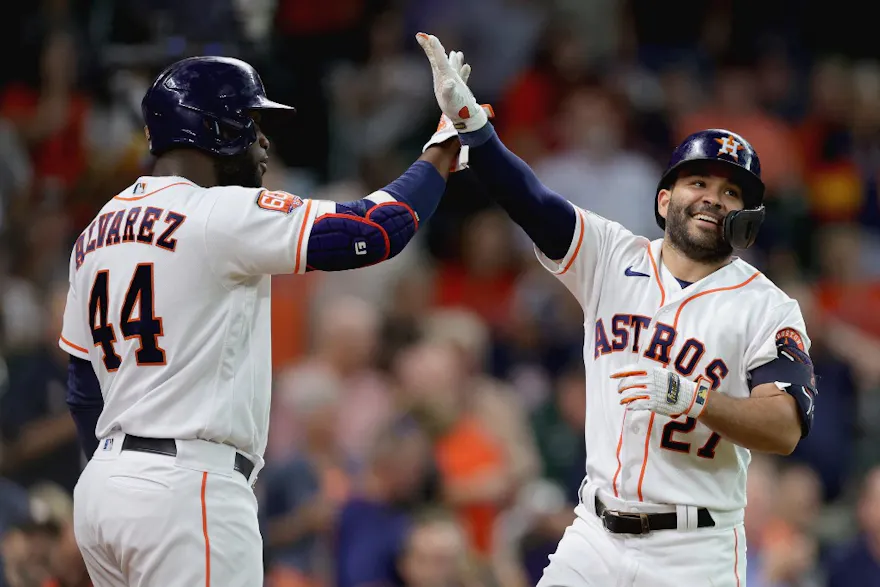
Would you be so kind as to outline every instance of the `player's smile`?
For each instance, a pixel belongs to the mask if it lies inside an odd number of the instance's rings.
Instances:
[[[700,213],[693,214],[692,217],[700,228],[717,231],[722,226],[723,218],[717,215],[705,212],[698,212]]]

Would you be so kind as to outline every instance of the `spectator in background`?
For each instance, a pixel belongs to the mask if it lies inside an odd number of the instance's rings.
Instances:
[[[586,455],[584,440],[584,430],[586,413],[585,374],[583,362],[579,359],[568,366],[556,380],[552,397],[531,415],[531,424],[537,441],[542,463],[541,479],[548,487],[541,490],[544,495],[545,505],[537,511],[522,540],[521,553],[533,585],[540,580],[549,555],[555,552],[559,538],[574,519],[574,507],[579,501],[578,491],[583,480]],[[549,500],[553,494],[559,496],[554,500]]]
[[[854,88],[850,67],[843,59],[826,57],[817,61],[810,70],[807,88],[808,101],[807,110],[797,129],[797,143],[805,168],[807,182],[814,185],[809,193],[813,202],[813,212],[821,218],[844,220],[849,217],[848,212],[839,217],[835,209],[848,207],[851,192],[849,186],[857,188],[858,176],[851,166],[852,135],[849,127]],[[840,173],[853,170],[853,175]]]
[[[822,315],[825,327],[833,327],[839,324],[853,330],[851,341],[839,327],[833,331],[833,339],[844,348],[857,346],[843,354],[856,362],[860,371],[875,381],[880,374],[880,365],[877,361],[876,347],[880,338],[880,278],[867,272],[864,263],[864,233],[857,225],[849,223],[829,224],[815,234],[815,239],[820,275],[814,285],[815,300]],[[864,351],[873,348],[874,352],[865,354]]]
[[[676,143],[696,130],[706,128],[727,128],[746,137],[762,157],[762,178],[767,186],[768,197],[800,187],[803,169],[793,131],[784,121],[771,115],[761,107],[755,90],[756,75],[751,65],[740,56],[730,56],[720,64],[712,93],[703,108],[681,118],[675,125]]]
[[[818,587],[822,585],[818,567],[818,545],[812,530],[821,500],[821,488],[817,477],[809,468],[792,467],[780,472],[771,458],[761,454],[754,454],[749,470],[747,485],[748,502],[745,514],[745,526],[749,547],[747,551],[747,584],[751,587]]]
[[[858,166],[863,186],[861,202],[856,216],[853,220],[863,228],[864,240],[862,248],[865,255],[863,262],[864,269],[875,277],[880,276],[880,206],[880,156],[877,151],[880,147],[880,65],[875,61],[867,61],[856,64],[853,72],[855,95],[852,112],[851,125],[854,142],[853,156]]]
[[[43,326],[43,335],[39,347],[9,362],[9,390],[0,397],[0,428],[3,444],[3,459],[0,465],[2,475],[26,487],[42,481],[53,481],[71,493],[81,473],[83,460],[76,434],[75,426],[69,414],[66,402],[66,389],[68,356],[58,347],[57,340],[60,331],[67,292],[67,282],[54,284],[46,299],[50,317]]]
[[[297,118],[297,133],[285,133],[272,137],[273,149],[286,161],[294,161],[314,172],[317,177],[325,180],[329,172],[329,115],[330,104],[326,94],[326,85],[322,83],[334,64],[342,60],[354,61],[365,52],[365,22],[369,17],[370,2],[366,0],[278,0],[274,3],[275,9],[271,34],[271,53],[266,64],[264,80],[278,101],[296,105],[299,111],[308,115]]]
[[[471,560],[466,537],[461,527],[454,518],[443,512],[428,512],[420,515],[414,520],[405,542],[405,546],[397,564],[404,587],[493,587],[498,584],[488,571],[481,568]]]
[[[518,74],[526,67],[534,54],[547,21],[553,14],[548,3],[529,0],[421,0],[417,2],[405,2],[409,31],[433,31],[448,42],[447,49],[462,50],[468,57],[468,63],[480,74],[469,80],[469,86],[482,102],[495,103],[503,91]]]
[[[421,338],[424,318],[430,311],[433,292],[430,272],[423,268],[413,270],[401,275],[390,283],[387,293],[387,307],[384,313],[381,338],[383,342],[380,352],[380,365],[385,371],[391,368],[394,358],[400,350],[414,343]]]
[[[523,269],[517,279],[508,320],[499,332],[494,333],[488,369],[491,374],[512,384],[530,412],[548,399],[553,380],[573,361],[583,364],[583,311],[578,302],[554,276],[535,263],[534,245],[524,232],[518,232],[523,248]]]
[[[50,563],[53,544],[57,537],[58,529],[54,524],[28,520],[14,526],[3,536],[0,545],[0,555],[3,559],[4,579],[8,587],[41,587],[52,580]]]
[[[421,342],[403,351],[395,366],[403,406],[412,412],[428,433],[432,441],[433,455],[438,466],[443,503],[453,511],[464,528],[471,546],[483,558],[493,553],[495,525],[503,508],[510,503],[517,490],[514,475],[503,445],[474,411],[472,398],[475,390],[466,373],[461,354],[450,344]]]
[[[340,587],[364,587],[370,585],[386,587],[404,587],[398,571],[397,561],[403,552],[412,522],[411,513],[417,494],[424,482],[430,455],[428,443],[421,430],[413,425],[401,424],[384,428],[372,445],[364,472],[352,496],[341,509],[335,529],[335,586]]]
[[[583,82],[587,76],[589,68],[580,33],[565,23],[553,23],[546,28],[543,34],[532,65],[522,71],[505,90],[498,103],[498,118],[494,123],[504,143],[530,165],[557,148],[557,125],[559,106],[569,90]]]
[[[6,569],[9,565],[4,561],[4,557],[10,556],[10,546],[3,546],[6,540],[5,535],[9,532],[17,532],[19,527],[30,520],[30,503],[27,491],[6,479],[0,478],[0,587],[9,587]],[[16,558],[15,553],[19,548],[15,545],[11,545],[12,557]],[[2,393],[2,383],[0,383],[0,393]]]
[[[54,192],[56,199],[50,203],[57,206],[61,197],[73,189],[86,167],[84,143],[84,123],[89,107],[89,98],[77,87],[77,46],[71,33],[61,30],[53,30],[46,35],[40,56],[38,81],[35,85],[19,82],[8,85],[0,95],[0,115],[13,123],[29,150],[34,164],[35,196],[29,204],[39,203]]]
[[[512,238],[513,225],[503,212],[496,208],[489,208],[474,215],[466,221],[462,235],[460,259],[442,262],[436,271],[434,304],[442,308],[463,308],[473,312],[488,324],[493,331],[504,327],[510,312],[510,306],[519,268],[515,247]]]
[[[857,519],[860,532],[855,540],[839,549],[829,566],[829,578],[828,587],[880,587],[880,467],[875,466],[865,477],[857,507]]]
[[[301,374],[315,372],[336,380],[335,386],[341,391],[338,432],[340,445],[349,458],[360,461],[365,457],[365,452],[373,442],[373,437],[392,417],[393,406],[385,378],[376,370],[380,316],[376,307],[362,300],[346,296],[337,296],[320,305],[314,316],[314,352],[298,364],[279,373],[272,413],[273,422],[270,426],[269,460],[283,459],[293,454],[297,448],[296,430],[286,423],[299,419],[288,404],[287,395],[295,396]]]
[[[373,17],[368,34],[367,60],[361,64],[347,63],[336,68],[330,75],[329,83],[333,106],[331,120],[334,142],[331,146],[331,180],[358,176],[361,161],[383,154],[398,155],[402,145],[421,143],[424,133],[418,132],[423,124],[437,119],[430,99],[432,86],[430,75],[417,56],[405,51],[404,40],[411,36],[403,30],[402,15],[395,11],[385,11]],[[387,169],[392,180],[395,175],[396,169]],[[404,157],[400,162],[405,168]]]
[[[75,539],[73,519],[73,502],[71,496],[61,487],[51,483],[42,483],[31,490],[31,498],[35,510],[41,511],[46,520],[45,524],[56,531],[52,543],[48,548],[46,563],[50,578],[38,587],[91,587],[92,585]]]
[[[12,122],[0,114],[0,234],[3,234],[10,210],[21,207],[21,203],[26,200],[27,190],[31,186],[32,176],[32,166],[29,154],[23,141]]]
[[[748,548],[746,552],[746,584],[751,586],[757,584],[762,580],[764,561],[766,557],[771,556],[773,552],[765,542],[766,529],[772,520],[776,486],[778,479],[778,473],[775,462],[769,455],[759,454],[753,454],[748,470],[747,483],[747,503],[744,513],[744,526]]]
[[[586,460],[586,451],[584,441],[584,430],[586,419],[585,373],[583,364],[579,362],[570,365],[557,380],[553,396],[550,400],[532,414],[531,423],[537,440],[543,467],[542,476],[562,489],[568,501],[573,507],[579,500],[578,491],[584,476],[584,464]]]
[[[516,388],[501,380],[485,373],[490,342],[490,333],[484,322],[471,312],[451,309],[434,311],[426,318],[423,331],[425,342],[429,344],[449,345],[459,353],[464,370],[464,387],[472,391],[466,401],[472,406],[474,415],[502,446],[511,472],[511,490],[515,491],[535,478],[539,473],[540,463],[536,443],[528,421],[525,401]]]
[[[818,474],[822,488],[822,500],[827,503],[838,499],[845,487],[846,480],[853,471],[859,388],[851,363],[852,357],[846,347],[838,348],[830,327],[829,315],[824,317],[813,292],[807,284],[800,282],[784,284],[785,291],[799,303],[811,341],[810,353],[821,394],[822,410],[816,414],[810,435],[800,441],[789,460],[808,465]]]
[[[535,172],[549,188],[563,195],[576,205],[622,225],[634,233],[652,239],[662,237],[663,233],[657,225],[650,203],[662,171],[656,164],[645,156],[626,148],[628,130],[625,99],[599,83],[576,86],[563,97],[559,113],[554,119],[560,143],[554,152],[535,165]]]
[[[340,447],[338,430],[340,402],[343,392],[337,379],[322,371],[299,373],[296,386],[288,391],[286,400],[294,419],[284,423],[297,432],[297,453],[292,458],[278,462],[272,461],[261,475],[259,490],[263,531],[268,559],[268,580],[270,587],[315,587],[328,585],[332,576],[331,535],[339,509],[349,496],[352,477],[356,475],[355,466]]]
[[[86,570],[73,536],[72,498],[65,490],[52,483],[42,483],[32,488],[28,496],[28,508],[3,535],[0,544],[0,551],[8,587],[91,587]]]

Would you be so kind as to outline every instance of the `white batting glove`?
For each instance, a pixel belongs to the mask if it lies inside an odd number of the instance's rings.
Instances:
[[[464,68],[469,75],[470,66],[462,63],[463,57],[460,52],[453,52],[453,56],[448,56],[443,46],[435,36],[419,33],[416,38],[431,63],[435,95],[441,110],[449,119],[458,132],[471,132],[482,128],[488,121],[488,115],[480,106],[466,83],[466,76],[460,75]]]
[[[630,364],[611,375],[611,379],[618,380],[618,392],[621,396],[620,404],[633,411],[649,411],[674,418],[683,415],[697,419],[702,413],[706,406],[711,385],[701,379],[698,383],[686,379],[674,372],[661,367]]]
[[[430,146],[440,144],[451,138],[456,137],[458,133],[452,121],[446,114],[442,114],[435,133],[423,147],[422,152],[424,153]],[[452,51],[449,55],[449,61],[453,71],[457,71],[462,80],[466,83],[471,71],[471,67],[464,62],[463,52]],[[460,171],[468,166],[468,146],[462,145],[458,156],[450,168],[450,172],[455,172]],[[480,106],[490,120],[494,116],[494,112],[490,104],[484,104]]]

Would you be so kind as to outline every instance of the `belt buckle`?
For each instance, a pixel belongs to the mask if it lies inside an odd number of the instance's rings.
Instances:
[[[644,513],[626,512],[615,511],[606,509],[603,513],[602,520],[603,518],[603,524],[608,530],[607,516],[608,514],[621,518],[638,519],[640,523],[640,532],[637,534],[646,534],[650,532],[650,528],[648,514]]]

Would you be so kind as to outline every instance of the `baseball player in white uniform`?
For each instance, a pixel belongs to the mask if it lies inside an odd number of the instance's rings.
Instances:
[[[690,135],[675,151],[655,195],[655,213],[665,237],[652,242],[611,221],[576,207],[541,184],[526,164],[504,147],[435,36],[417,35],[432,66],[436,96],[443,112],[451,119],[469,153],[469,164],[491,195],[533,239],[540,262],[575,295],[584,311],[586,382],[586,471],[573,524],[567,529],[544,572],[538,587],[618,587],[745,586],[743,511],[746,504],[746,474],[752,450],[788,455],[810,428],[817,392],[808,351],[810,344],[798,304],[753,267],[733,254],[733,249],[752,245],[765,215],[758,155],[744,138],[724,129],[710,129]]]
[[[262,549],[253,484],[263,464],[269,418],[271,378],[270,319],[270,274],[353,269],[380,262],[397,255],[437,207],[459,149],[453,132],[430,142],[423,155],[399,179],[361,200],[345,203],[312,200],[260,188],[270,146],[260,127],[272,124],[276,132],[294,109],[268,100],[257,72],[245,62],[223,58],[188,58],[161,72],[142,102],[151,153],[157,156],[154,176],[143,177],[109,201],[77,239],[70,260],[70,285],[60,345],[70,356],[68,403],[90,460],[75,489],[75,535],[95,587],[260,587],[263,583]]]

